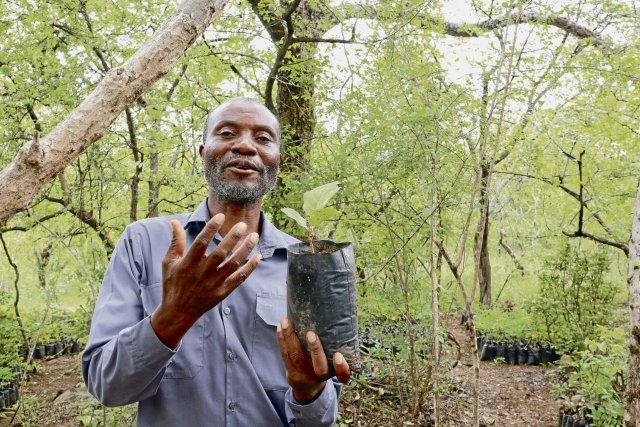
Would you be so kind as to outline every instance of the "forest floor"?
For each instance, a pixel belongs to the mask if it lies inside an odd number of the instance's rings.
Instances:
[[[512,365],[490,361],[480,363],[480,417],[481,425],[490,426],[507,426],[554,427],[558,425],[558,415],[562,400],[556,397],[553,391],[552,379],[558,368],[556,365],[540,366]],[[459,384],[457,402],[446,401],[446,426],[469,426],[472,414],[472,389],[474,375],[471,346],[466,329],[450,317],[445,324],[461,346],[462,354],[460,362],[452,371],[450,381],[454,384]]]
[[[6,411],[0,421],[0,427],[17,426],[102,426],[105,419],[108,425],[134,425],[133,408],[129,407],[119,410],[110,409],[104,412],[88,393],[82,381],[79,355],[68,355],[40,363],[40,368],[29,376],[29,381],[23,382],[21,389],[22,398],[18,414],[11,424],[12,411]],[[557,426],[558,413],[561,401],[553,395],[551,382],[556,366],[516,366],[491,362],[481,362],[480,379],[480,404],[481,426]],[[397,412],[398,403],[388,397],[378,393],[379,389],[359,383],[354,383],[346,387],[340,406],[340,426],[410,426],[427,425],[424,415],[414,422],[407,416]],[[472,397],[473,369],[471,361],[471,348],[466,330],[450,317],[445,324],[461,346],[461,360],[449,375],[449,387],[451,391],[443,400],[443,424],[447,426],[470,426],[472,417]]]

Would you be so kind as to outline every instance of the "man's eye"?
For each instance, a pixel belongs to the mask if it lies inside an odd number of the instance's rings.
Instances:
[[[268,143],[273,141],[273,140],[270,136],[262,135],[257,137],[257,140],[264,143]]]
[[[229,137],[234,135],[235,134],[231,131],[227,130],[222,130],[217,133],[217,135],[225,137]]]

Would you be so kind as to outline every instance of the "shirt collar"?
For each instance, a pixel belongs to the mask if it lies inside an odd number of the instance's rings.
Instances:
[[[263,211],[260,212],[260,238],[257,247],[263,259],[273,256],[274,252],[279,249],[286,251],[287,246],[297,242],[296,239],[277,229],[266,217]],[[182,224],[185,230],[189,229],[196,234],[200,232],[211,218],[208,208],[207,198],[202,202],[195,211],[186,217]]]

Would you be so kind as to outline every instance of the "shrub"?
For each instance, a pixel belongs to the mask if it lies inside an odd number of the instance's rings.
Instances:
[[[583,350],[577,352],[573,357],[565,358],[561,361],[568,378],[557,387],[557,392],[569,398],[568,406],[576,408],[587,408],[590,412],[594,426],[615,426],[622,425],[623,419],[623,408],[621,397],[623,387],[622,374],[626,361],[626,334],[621,328],[609,329],[601,327],[596,330],[597,337],[593,339],[587,339]]]
[[[581,348],[586,338],[593,338],[598,326],[606,324],[615,308],[614,300],[617,290],[616,285],[606,280],[605,276],[610,266],[610,261],[603,249],[594,252],[582,251],[567,243],[555,257],[545,260],[539,276],[540,286],[539,295],[528,302],[527,307],[536,322],[541,323],[549,342],[556,342],[561,349]]]

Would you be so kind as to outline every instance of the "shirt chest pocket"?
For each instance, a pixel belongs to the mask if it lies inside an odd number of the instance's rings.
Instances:
[[[164,374],[164,378],[169,379],[189,379],[195,377],[204,365],[204,347],[205,325],[207,321],[206,316],[202,316],[191,328],[183,338],[179,349],[173,357]],[[149,286],[141,286],[141,295],[145,317],[152,314],[158,306],[162,300],[162,283],[156,283]]]
[[[254,331],[252,339],[252,363],[265,390],[285,390],[289,387],[286,381],[284,364],[282,360],[276,336],[276,329],[279,321],[287,315],[286,306],[286,298],[283,296],[273,296],[257,295],[256,306],[256,311],[254,321]]]

